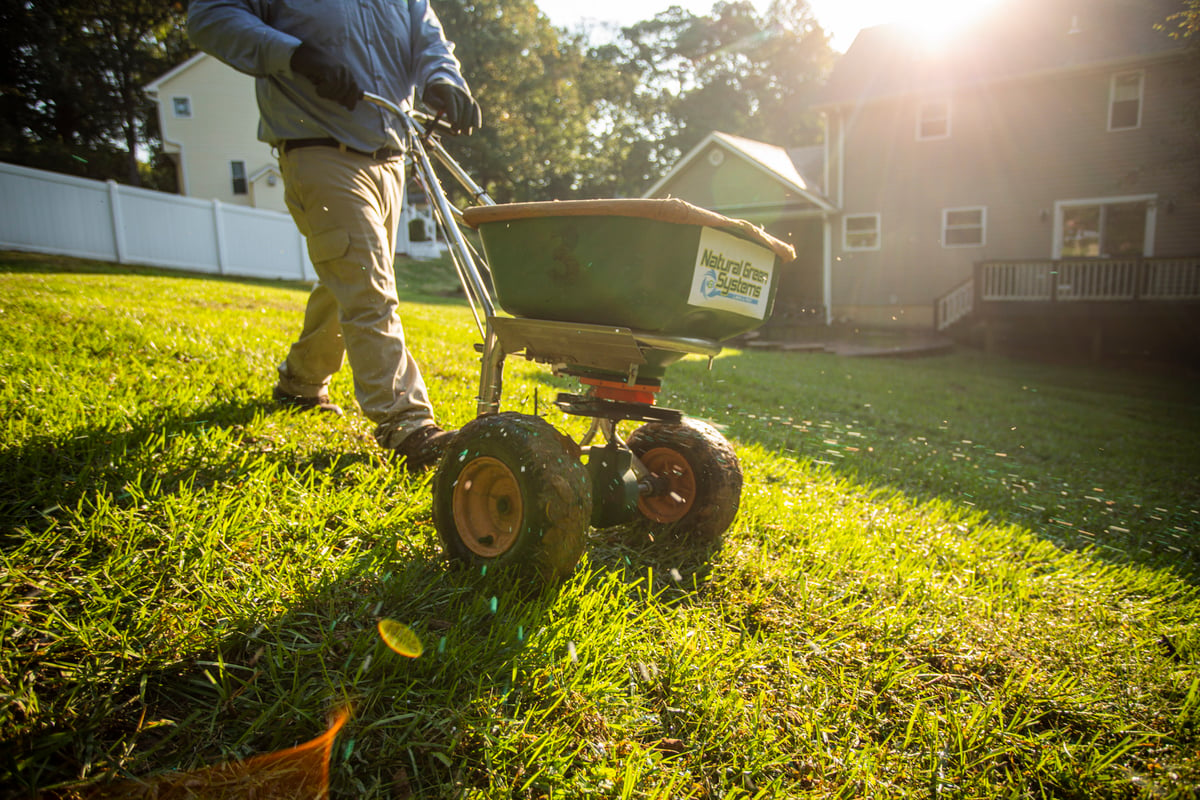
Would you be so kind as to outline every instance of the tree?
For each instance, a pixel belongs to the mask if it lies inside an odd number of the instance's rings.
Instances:
[[[142,87],[188,55],[191,48],[185,37],[185,3],[156,0],[87,0],[75,6],[83,15],[82,24],[95,41],[96,68],[104,77],[116,124],[126,148],[128,183],[139,184],[137,152],[139,142],[158,138],[157,117]]]
[[[141,86],[187,56],[190,48],[184,33],[185,3],[143,0],[2,0],[2,16],[8,41],[2,59],[5,124],[0,130],[0,147],[5,158],[35,166],[103,178],[113,177],[135,185],[144,182],[138,159],[139,146],[153,146],[158,139],[157,118]]]
[[[579,88],[585,72],[584,52],[578,40],[555,29],[532,0],[447,0],[438,5],[438,14],[462,64],[463,72],[484,110],[484,128],[469,138],[449,141],[447,145],[471,175],[499,202],[570,197],[579,191],[580,164],[587,142],[589,113]]]
[[[1184,39],[1189,39],[1194,43],[1200,43],[1200,0],[1186,0],[1181,10],[1168,16],[1165,21],[1160,27],[1170,32],[1172,37]]]
[[[485,124],[480,133],[448,145],[472,175],[499,201],[637,195],[713,129],[793,145],[819,141],[819,129],[808,107],[811,92],[827,71],[833,57],[826,37],[813,18],[805,0],[776,0],[761,18],[750,2],[718,2],[709,16],[698,16],[677,6],[622,30],[614,40],[585,50],[582,36],[554,29],[531,0],[445,0],[437,10],[484,110]]]
[[[809,108],[813,93],[831,66],[833,55],[827,39],[804,0],[774,0],[763,17],[757,14],[751,2],[717,2],[709,16],[698,16],[677,6],[622,30],[616,41],[593,49],[588,55],[596,73],[609,81],[604,101],[593,105],[592,129],[608,132],[604,150],[593,150],[595,186],[613,194],[640,193],[684,153],[715,129],[788,146],[820,142],[821,130]]]
[[[531,0],[440,0],[437,10],[484,110],[485,127],[474,136],[447,143],[466,168],[498,201],[636,195],[713,129],[792,146],[819,141],[819,131],[808,109],[810,94],[833,58],[824,34],[812,18],[806,0],[774,0],[764,16],[745,0],[717,2],[710,15],[698,16],[677,6],[621,31],[612,42],[588,48],[583,36],[555,29]],[[191,48],[184,33],[185,5],[182,0],[0,0],[0,25],[7,45],[0,54],[0,159],[95,177],[163,185],[138,162],[138,153],[161,148],[156,116],[141,87],[188,56]]]

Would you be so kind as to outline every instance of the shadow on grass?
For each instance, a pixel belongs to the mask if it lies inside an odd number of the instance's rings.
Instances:
[[[444,796],[449,786],[489,787],[489,730],[492,720],[520,717],[527,692],[518,675],[529,666],[530,650],[556,638],[554,616],[574,613],[555,609],[561,589],[514,579],[511,573],[486,572],[446,563],[430,524],[418,520],[408,537],[368,521],[359,533],[366,541],[361,554],[324,573],[287,608],[265,615],[248,606],[242,618],[221,622],[229,632],[215,644],[197,648],[183,643],[170,663],[113,672],[104,678],[105,691],[91,696],[63,676],[63,690],[80,693],[72,726],[37,725],[8,741],[0,769],[12,782],[0,797],[27,797],[34,791],[86,791],[128,779],[177,781],[180,774],[277,752],[320,734],[332,713],[347,708],[351,717],[332,748],[333,796],[352,797],[382,781],[384,796]],[[632,585],[650,568],[682,596],[703,583],[714,549],[653,540],[623,529],[608,529],[591,536],[592,581]],[[216,404],[201,413],[128,432],[112,444],[108,455],[121,454],[160,434],[199,423],[232,427],[250,422],[264,411],[264,403]],[[385,617],[408,625],[424,644],[422,657],[410,660],[388,649],[375,628]],[[204,464],[172,478],[181,486],[219,478],[235,467]],[[74,464],[82,453],[58,453],[59,464]],[[94,481],[78,490],[95,492],[115,487]],[[583,585],[569,605],[585,602],[591,587]],[[651,586],[644,602],[665,602]],[[374,770],[377,764],[393,764],[385,777]],[[312,465],[286,462],[286,469],[303,470]],[[42,671],[35,657],[22,668]],[[339,456],[320,454],[336,466]],[[396,768],[398,748],[406,756]]]
[[[39,717],[35,708],[14,708],[0,756],[0,797],[29,797],[40,791],[86,790],[103,783],[206,768],[284,749],[321,733],[329,713],[347,707],[352,717],[333,749],[337,780],[356,765],[388,762],[399,741],[406,748],[410,767],[389,777],[397,796],[408,796],[406,787],[438,787],[455,781],[445,765],[466,751],[477,754],[472,763],[486,764],[477,706],[494,698],[500,707],[515,707],[513,659],[520,655],[534,629],[543,626],[558,591],[524,584],[509,577],[447,566],[428,520],[418,518],[398,533],[384,517],[356,519],[335,538],[341,549],[361,540],[362,552],[346,560],[342,551],[336,569],[324,568],[314,550],[311,566],[301,572],[317,576],[286,608],[265,614],[248,604],[234,619],[212,621],[228,633],[197,647],[194,634],[172,646],[165,663],[161,651],[137,668],[124,668],[121,655],[75,645],[61,650],[38,633],[21,639],[12,675],[35,676],[39,695],[58,695],[52,703],[70,711],[70,720]],[[238,435],[266,413],[280,413],[272,402],[220,401],[192,414],[145,419],[122,431],[82,427],[65,434],[38,437],[0,453],[0,468],[8,478],[0,496],[2,547],[18,548],[36,524],[53,525],[49,504],[68,508],[102,494],[121,506],[141,502],[124,491],[131,481],[155,480],[154,500],[233,482],[242,468],[239,452],[269,458],[285,473],[331,472],[353,492],[353,465],[377,456],[319,447],[300,456],[248,438],[216,459],[200,451],[161,474],[149,460],[165,442],[204,426]],[[410,660],[386,648],[375,627],[382,617],[408,623],[424,643],[424,655]],[[66,543],[73,574],[104,558],[108,542],[97,539]],[[206,613],[191,592],[222,591],[199,578],[192,591],[170,592],[164,602],[179,606],[177,613]],[[142,612],[126,597],[113,607],[115,630]],[[75,600],[69,591],[55,606],[69,617]],[[157,580],[187,581],[190,568],[181,560],[177,576]],[[464,779],[487,785],[483,766]],[[337,796],[357,796],[356,788],[346,785]],[[163,648],[131,641],[134,650]],[[106,570],[99,580],[122,580]],[[57,628],[34,622],[36,632]]]
[[[350,717],[332,749],[333,797],[359,797],[365,784],[384,782],[384,796],[439,796],[451,784],[488,786],[487,728],[492,717],[517,714],[522,698],[515,667],[536,627],[543,626],[560,588],[514,582],[511,575],[484,574],[450,565],[431,547],[405,547],[382,561],[368,552],[348,569],[326,576],[281,614],[257,618],[252,610],[215,648],[183,653],[173,665],[131,675],[82,715],[84,722],[72,729],[44,729],[9,743],[12,749],[0,757],[0,768],[26,783],[26,791],[50,791],[41,797],[88,796],[89,790],[111,791],[115,781],[134,781],[129,787],[175,784],[184,773],[276,753],[322,733],[331,718],[344,710]],[[376,629],[380,619],[394,619],[409,627],[424,644],[420,658],[408,658],[388,648]],[[405,753],[404,765],[385,776],[370,775],[375,764],[396,764],[398,748]],[[472,771],[450,770],[448,765],[465,759],[478,766]],[[26,797],[14,783],[1,797]],[[275,797],[268,785],[252,796]],[[87,781],[78,782],[80,772],[91,769]],[[131,797],[158,797],[153,791]]]
[[[195,413],[183,416],[166,415],[139,420],[126,430],[113,430],[108,427],[79,427],[65,434],[37,434],[19,445],[0,448],[0,472],[6,479],[0,486],[0,548],[10,548],[22,542],[21,529],[51,524],[54,512],[76,506],[85,496],[106,495],[122,500],[129,496],[127,489],[131,481],[157,480],[160,493],[171,494],[185,484],[198,489],[234,477],[242,467],[233,460],[213,462],[197,451],[167,475],[150,463],[141,463],[143,457],[149,458],[155,445],[201,429],[241,430],[263,415],[275,413],[304,413],[282,410],[270,399],[218,401]],[[287,468],[297,472],[312,468],[327,471],[345,467],[366,457],[335,449],[318,450],[303,460],[277,454]]]
[[[1043,390],[1058,392],[1071,400],[1065,407],[1078,414],[1105,413],[1117,427],[1097,439],[1087,419],[1047,420],[1054,430],[1041,440],[1035,427],[1029,449],[998,454],[939,427],[899,416],[897,409],[923,404],[941,419],[969,419],[977,431],[990,428],[993,435],[1008,434],[1011,424],[1003,419],[971,418],[981,397],[967,376],[952,377],[943,385],[921,385],[922,377],[899,377],[905,382],[833,399],[826,408],[803,405],[805,387],[797,382],[798,397],[785,406],[771,405],[774,389],[738,389],[738,375],[754,375],[766,358],[786,362],[817,359],[832,373],[854,370],[862,360],[798,353],[729,353],[709,373],[692,361],[673,366],[664,380],[664,399],[674,392],[703,397],[703,405],[689,406],[687,400],[663,401],[686,415],[708,420],[743,445],[755,445],[786,459],[828,469],[832,475],[870,491],[897,492],[914,506],[940,501],[983,514],[996,523],[1019,526],[1062,547],[1111,564],[1134,564],[1172,571],[1187,582],[1200,583],[1200,515],[1200,448],[1187,449],[1187,433],[1194,425],[1200,376],[1189,370],[1132,366],[1097,371],[1094,367],[1036,364],[1018,366],[1044,379]],[[1175,426],[1184,437],[1169,443],[1174,449],[1171,462],[1120,424],[1171,426],[1162,413],[1176,414]],[[532,379],[547,390],[543,406],[565,387],[564,379],[539,371]],[[1038,393],[1029,394],[1031,408],[1041,408]],[[808,420],[805,426],[780,421],[794,415],[795,421]],[[1129,465],[1127,469],[1113,468],[1117,457]],[[780,370],[781,383],[795,381]],[[1109,380],[1097,387],[1099,373]]]
[[[971,377],[898,366],[897,382],[868,390],[830,396],[829,407],[776,406],[753,391],[739,397],[736,369],[747,375],[762,367],[762,354],[730,354],[718,368],[732,386],[713,420],[728,436],[796,461],[824,467],[834,476],[869,491],[897,492],[917,507],[935,501],[985,514],[992,522],[1020,527],[1063,548],[1112,564],[1133,564],[1168,570],[1190,583],[1200,583],[1200,459],[1200,451],[1186,433],[1194,426],[1200,380],[1190,371],[1051,366],[994,359],[997,374],[1007,369],[1042,388],[1026,394],[1022,432],[1028,447],[1014,445],[1018,424],[1007,415],[1018,409],[989,407],[988,390],[971,385]],[[862,361],[831,356],[778,354],[779,360],[817,359],[837,381]],[[1158,446],[1139,437],[1149,429],[1159,437]],[[792,415],[807,422],[789,427],[783,420]],[[904,408],[922,411],[918,419],[904,417]],[[1108,421],[1101,427],[1089,415]]]

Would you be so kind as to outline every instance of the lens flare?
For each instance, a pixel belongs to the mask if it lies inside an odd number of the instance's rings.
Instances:
[[[391,619],[383,619],[378,624],[378,630],[381,637],[390,649],[401,655],[412,658],[418,658],[423,652],[423,645],[420,639],[408,626]]]
[[[226,763],[185,773],[174,773],[120,782],[105,786],[73,790],[42,796],[43,800],[243,800],[329,800],[329,763],[335,738],[350,716],[349,708],[341,708],[335,713],[327,730],[320,736],[296,747],[252,757],[244,761]]]

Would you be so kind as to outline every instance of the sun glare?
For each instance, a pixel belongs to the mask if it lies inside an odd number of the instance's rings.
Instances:
[[[896,21],[909,31],[918,40],[928,47],[938,48],[952,41],[959,32],[982,17],[983,13],[994,4],[996,0],[912,0]]]

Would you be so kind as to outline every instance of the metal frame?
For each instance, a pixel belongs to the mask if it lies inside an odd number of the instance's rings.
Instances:
[[[481,255],[473,249],[458,226],[463,214],[451,205],[434,168],[434,159],[481,205],[496,205],[494,201],[443,148],[437,137],[438,120],[404,108],[378,95],[364,93],[363,99],[396,114],[404,127],[407,149],[414,173],[432,202],[435,221],[444,237],[483,341],[477,416],[498,413],[502,391],[504,361],[507,355],[524,352],[526,358],[556,367],[568,364],[624,373],[633,385],[640,366],[648,362],[648,351],[707,356],[710,360],[722,350],[718,342],[635,331],[628,328],[499,316],[485,277],[489,268]],[[618,441],[613,420],[594,421],[588,441],[600,430],[609,442]]]

